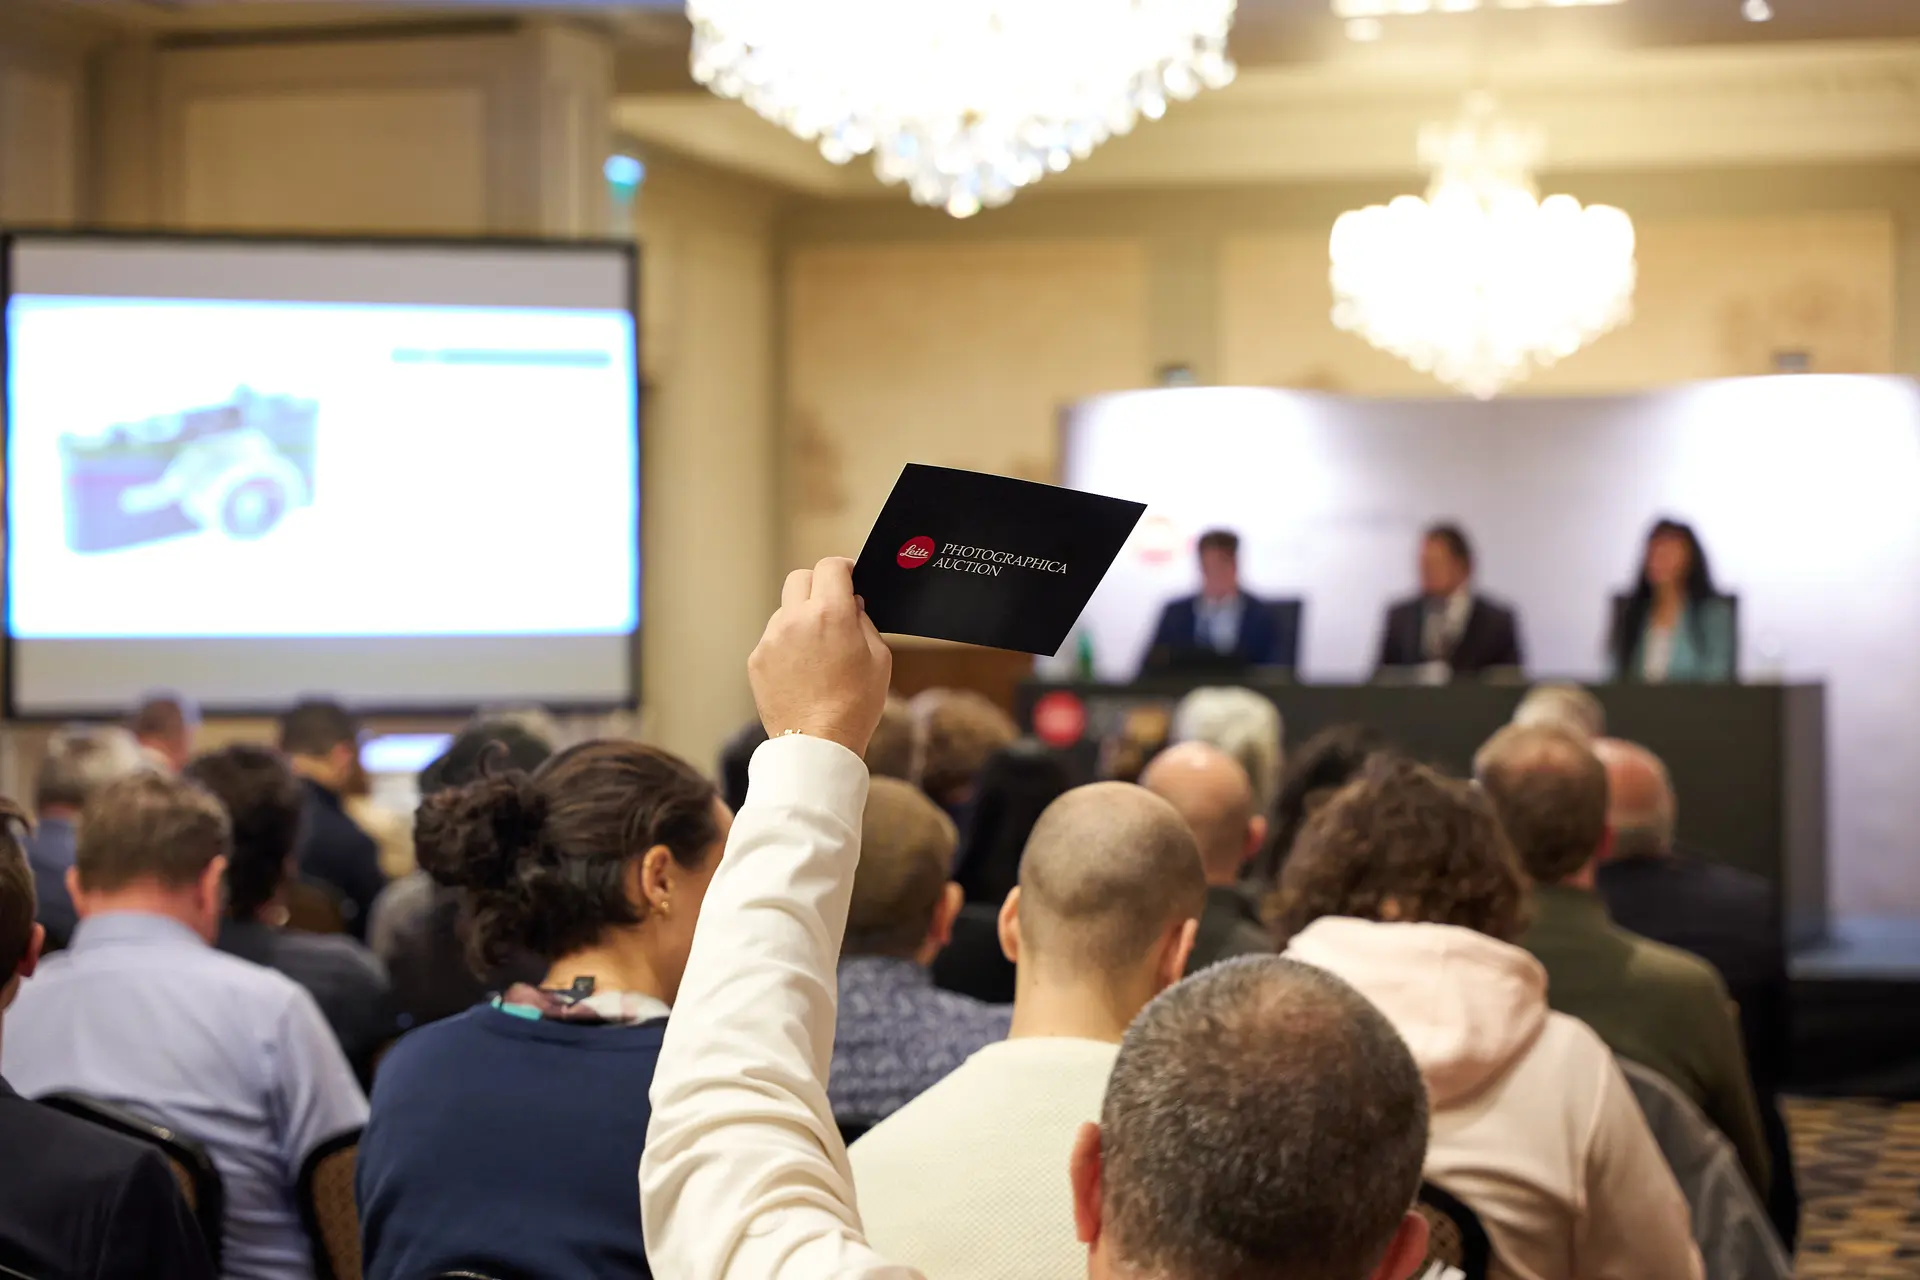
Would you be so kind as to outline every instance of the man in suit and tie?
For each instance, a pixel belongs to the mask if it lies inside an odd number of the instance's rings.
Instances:
[[[1442,523],[1427,528],[1422,540],[1419,561],[1420,596],[1392,604],[1387,614],[1378,665],[1381,669],[1427,667],[1453,675],[1469,675],[1504,667],[1519,668],[1524,664],[1516,612],[1472,591],[1473,551],[1464,531],[1456,524]]]
[[[1206,664],[1220,666],[1291,666],[1298,637],[1283,637],[1273,608],[1241,589],[1238,570],[1239,536],[1225,528],[1204,532],[1197,544],[1202,583],[1200,594],[1171,601],[1163,610],[1144,666],[1150,669]]]

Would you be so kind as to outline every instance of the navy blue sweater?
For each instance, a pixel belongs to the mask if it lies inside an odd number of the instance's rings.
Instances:
[[[648,1277],[638,1204],[637,1173],[650,1116],[649,1090],[666,1024],[665,1018],[630,1027],[531,1020],[482,1005],[404,1036],[380,1064],[355,1172],[366,1280],[409,1280],[465,1267],[505,1277]]]

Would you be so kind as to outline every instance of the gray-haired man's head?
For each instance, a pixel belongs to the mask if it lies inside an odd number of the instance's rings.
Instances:
[[[1652,752],[1637,744],[1617,739],[1603,739],[1595,743],[1594,750],[1606,770],[1608,789],[1608,821],[1613,830],[1612,856],[1617,858],[1667,855],[1673,851],[1677,806],[1672,784],[1664,763]]]
[[[41,816],[70,817],[76,815],[103,786],[148,767],[134,734],[121,726],[74,724],[55,730],[47,739],[36,780],[34,802]]]
[[[1109,1082],[1100,1124],[1084,1128],[1072,1162],[1076,1219],[1095,1280],[1405,1280],[1424,1259],[1424,1221],[1412,1212],[1427,1146],[1427,1092],[1407,1047],[1382,1014],[1345,982],[1322,970],[1279,957],[1249,957],[1217,965],[1167,991],[1146,1007],[1127,1032]]]

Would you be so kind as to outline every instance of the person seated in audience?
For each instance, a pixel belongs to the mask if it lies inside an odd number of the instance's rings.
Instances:
[[[1199,742],[1210,744],[1233,758],[1245,772],[1253,791],[1253,800],[1257,813],[1268,814],[1277,800],[1283,768],[1284,727],[1277,705],[1269,698],[1246,688],[1197,688],[1181,699],[1174,711],[1171,736],[1172,743]]]
[[[1335,724],[1313,735],[1289,757],[1273,809],[1268,843],[1254,861],[1247,876],[1250,891],[1263,894],[1277,883],[1281,867],[1300,830],[1317,809],[1357,775],[1372,756],[1386,749],[1386,741],[1369,726],[1357,724]]]
[[[1712,964],[1724,980],[1737,1007],[1745,1055],[1759,1104],[1770,1157],[1769,1216],[1790,1252],[1798,1236],[1799,1200],[1790,1144],[1778,1096],[1786,1072],[1792,1039],[1790,993],[1785,942],[1774,895],[1762,877],[1709,859],[1684,855],[1675,848],[1677,801],[1665,764],[1644,746],[1604,738],[1593,746],[1607,773],[1612,855],[1597,868],[1597,889],[1615,923],[1633,933],[1688,952]]]
[[[767,740],[764,727],[755,720],[744,725],[726,740],[721,749],[717,764],[717,775],[723,800],[731,810],[737,811],[746,801],[749,763],[754,752]]]
[[[1755,1189],[1765,1198],[1769,1184],[1769,1157],[1730,997],[1721,976],[1700,959],[1629,932],[1615,925],[1595,888],[1597,867],[1609,851],[1607,771],[1587,746],[1557,729],[1509,727],[1494,736],[1475,757],[1475,773],[1536,885],[1534,922],[1519,941],[1547,970],[1551,1006],[1590,1025],[1616,1053],[1666,1075],[1730,1138]]]
[[[91,796],[106,783],[149,767],[131,731],[115,726],[70,725],[53,732],[46,741],[35,786],[36,825],[25,836],[26,853],[35,879],[39,922],[46,931],[46,949],[50,952],[67,946],[78,919],[67,886],[67,874],[74,864],[78,817]]]
[[[213,1273],[203,1238],[159,1149],[21,1097],[0,1076],[0,1263],[11,1275],[81,1277],[91,1280],[211,1280]],[[6,1012],[40,961],[46,931],[35,922],[36,887],[19,835],[29,822],[15,802],[0,796],[0,1041]]]
[[[1609,647],[1614,679],[1649,683],[1726,682],[1736,679],[1738,643],[1734,600],[1717,591],[1704,548],[1692,526],[1664,517],[1649,530],[1634,588],[1616,602]]]
[[[538,1277],[649,1275],[632,1182],[650,1121],[646,1089],[693,940],[701,903],[732,821],[713,784],[677,757],[637,743],[601,739],[556,754],[532,773],[483,767],[477,781],[430,794],[421,805],[416,842],[423,867],[471,894],[475,958],[492,966],[523,947],[548,964],[539,986],[521,984],[456,1016],[410,1033],[383,1059],[355,1171],[367,1278],[404,1280],[462,1269]]]
[[[465,894],[457,885],[438,884],[428,870],[422,868],[388,886],[376,901],[369,921],[369,944],[389,970],[396,1024],[403,1031],[463,1012],[479,1001],[518,982],[536,983],[547,973],[548,963],[519,949],[484,973],[476,973],[470,964],[469,920],[463,909]],[[532,773],[554,753],[548,740],[510,721],[483,719],[465,727],[417,779],[423,800],[450,789],[464,786],[482,777],[483,766]]]
[[[1197,842],[1206,879],[1206,903],[1186,972],[1196,972],[1229,957],[1274,951],[1273,939],[1262,924],[1254,903],[1239,886],[1244,867],[1265,842],[1267,820],[1255,810],[1252,790],[1242,766],[1222,751],[1199,741],[1169,747],[1147,767],[1140,784],[1169,802],[1189,826]]]
[[[861,835],[862,853],[837,974],[840,1013],[828,1087],[834,1116],[846,1133],[863,1132],[930,1088],[983,1047],[1006,1038],[1012,1011],[935,987],[929,967],[948,940],[962,901],[961,890],[948,879],[957,838],[952,823],[929,798],[905,782],[874,778],[866,799]]]
[[[1008,1039],[986,1047],[853,1144],[849,1152],[868,1240],[884,1254],[944,1280],[1071,1277],[1085,1272],[1085,1252],[1076,1242],[1066,1168],[1080,1125],[1097,1120],[1121,1036],[1140,1008],[1181,977],[1205,900],[1205,883],[1193,835],[1170,805],[1132,784],[1098,783],[1070,791],[1052,804],[1037,823],[999,921],[1002,936],[1020,974]]]
[[[1431,525],[1422,536],[1418,561],[1419,595],[1391,604],[1382,627],[1378,669],[1419,668],[1435,673],[1441,679],[1523,667],[1524,660],[1517,614],[1513,608],[1473,591],[1474,553],[1465,531],[1454,523]]]
[[[1524,727],[1549,727],[1558,728],[1590,744],[1604,735],[1606,730],[1604,707],[1589,690],[1575,684],[1541,684],[1531,688],[1517,706],[1510,723]]]
[[[128,726],[150,766],[165,772],[178,773],[193,756],[194,739],[200,724],[198,709],[188,700],[175,693],[156,693],[145,698],[133,713]]]
[[[1015,995],[1015,967],[1005,954],[1000,941],[999,912],[1017,884],[1024,847],[1042,811],[1074,786],[1075,774],[1065,758],[1036,739],[1023,739],[992,755],[980,773],[967,827],[960,835],[953,876],[964,898],[949,941],[931,966],[936,986],[994,1004],[1011,1004]]]
[[[226,918],[221,922],[216,944],[221,951],[284,973],[312,993],[359,1078],[370,1079],[375,1054],[396,1035],[385,966],[363,945],[347,937],[306,933],[284,928],[287,912],[280,895],[290,879],[304,801],[301,785],[276,751],[245,743],[200,756],[188,764],[183,775],[212,793],[226,810],[232,829],[232,849],[226,872]]]
[[[832,560],[788,577],[782,604],[749,662],[757,702],[772,738],[755,757],[752,790],[712,885],[652,1086],[654,1114],[640,1168],[641,1208],[652,1264],[659,1274],[745,1280],[918,1280],[868,1246],[824,1086],[835,1017],[833,966],[853,890],[868,773],[859,756],[878,717],[891,667],[889,651],[853,596],[850,561]],[[1336,978],[1269,956],[1225,963],[1160,995],[1132,1024],[1116,1058],[1100,1122],[1083,1127],[1070,1168],[1076,1233],[1087,1246],[1089,1277],[1200,1280],[1245,1277],[1405,1280],[1423,1263],[1425,1224],[1411,1209],[1427,1134],[1426,1095],[1406,1046],[1372,1006]]]
[[[352,820],[344,806],[359,777],[360,723],[336,702],[314,699],[299,703],[282,717],[279,726],[279,744],[307,793],[298,859],[300,875],[336,890],[349,934],[365,940],[368,913],[386,882],[376,841]]]
[[[913,712],[905,699],[890,693],[885,704],[881,719],[863,756],[872,776],[912,781],[914,777],[916,724]]]
[[[312,1275],[310,1247],[295,1210],[294,1189],[303,1162],[319,1144],[364,1125],[367,1105],[347,1061],[310,993],[285,975],[215,950],[231,839],[230,825],[219,801],[191,781],[144,771],[104,786],[85,808],[70,888],[81,920],[68,950],[43,962],[14,1005],[0,1055],[0,1071],[26,1097],[69,1091],[139,1112],[205,1145],[221,1176],[224,1192],[222,1274],[229,1280],[284,1280]]]
[[[1011,717],[984,696],[971,690],[936,688],[924,691],[909,702],[915,728],[914,747],[915,775],[913,779],[960,827],[965,825],[980,772],[994,753],[1018,740],[1019,732]]]
[[[1476,1211],[1492,1240],[1496,1280],[1696,1280],[1702,1274],[1686,1203],[1610,1050],[1589,1027],[1548,1007],[1548,973],[1516,943],[1527,911],[1526,880],[1488,799],[1470,786],[1408,761],[1381,755],[1310,818],[1285,867],[1272,910],[1288,956],[1342,976],[1378,1006],[1409,1044],[1427,1084],[1434,1114],[1425,1175]]]

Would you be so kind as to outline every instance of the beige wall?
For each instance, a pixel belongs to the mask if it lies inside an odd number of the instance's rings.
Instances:
[[[798,566],[830,554],[857,555],[869,525],[904,463],[911,461],[991,470],[1045,480],[1057,470],[1057,406],[1100,391],[1142,384],[1148,356],[1147,256],[1138,242],[1091,238],[1070,243],[1016,242],[960,245],[815,246],[797,249],[788,258],[783,458],[789,511],[787,561]]]
[[[773,422],[778,284],[771,231],[780,198],[767,189],[723,177],[697,165],[654,156],[636,211],[643,256],[644,439],[645,443],[643,657],[645,718],[649,736],[706,769],[726,737],[752,716],[744,663],[777,600],[782,569],[775,555],[779,514]]]
[[[1439,385],[1328,322],[1327,233],[1341,210],[1390,198],[1397,189],[1376,183],[1330,183],[1229,190],[1025,193],[1009,207],[960,223],[902,200],[801,203],[780,223],[787,296],[780,426],[790,503],[783,544],[789,563],[830,552],[854,553],[900,464],[911,459],[1053,478],[1058,408],[1092,392],[1152,384],[1160,366],[1186,364],[1205,382],[1301,386],[1372,395],[1440,395]],[[1771,371],[1776,352],[1806,352],[1815,371],[1920,374],[1920,166],[1837,166],[1832,168],[1555,177],[1550,188],[1625,206],[1641,228],[1640,280],[1634,321],[1519,389],[1520,394],[1593,394]]]

